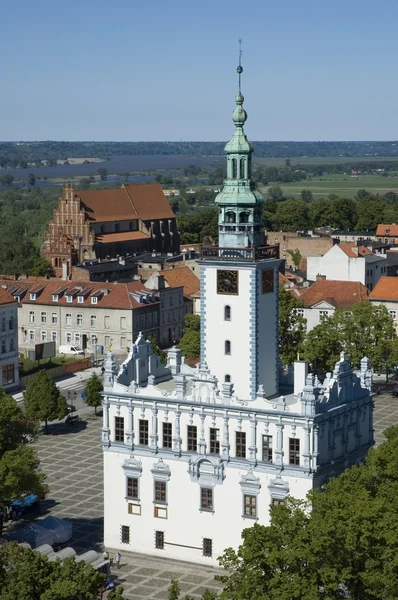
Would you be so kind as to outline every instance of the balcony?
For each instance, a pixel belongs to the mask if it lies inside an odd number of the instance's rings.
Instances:
[[[279,244],[275,245],[270,245],[259,247],[244,248],[244,247],[233,248],[213,246],[202,246],[200,254],[200,259],[248,262],[269,259],[279,259]]]

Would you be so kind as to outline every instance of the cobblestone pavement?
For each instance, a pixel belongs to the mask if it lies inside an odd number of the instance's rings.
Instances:
[[[60,425],[50,425],[50,435],[42,435],[35,444],[38,450],[43,470],[47,474],[50,491],[48,499],[42,502],[42,512],[70,519],[73,524],[73,537],[70,544],[79,554],[91,548],[102,552],[103,528],[103,471],[102,450],[100,442],[100,431],[102,419],[89,414],[84,416],[81,422],[71,427]],[[116,576],[116,580],[121,582],[125,589],[125,597],[130,600],[167,599],[167,588],[171,579],[180,579],[183,594],[189,594],[198,599],[206,588],[214,590],[220,589],[220,584],[213,580],[217,570],[203,566],[125,553],[122,557],[122,565]],[[390,425],[398,423],[398,398],[394,398],[390,393],[384,392],[375,396],[375,412],[374,423],[376,444],[383,440],[382,431]]]

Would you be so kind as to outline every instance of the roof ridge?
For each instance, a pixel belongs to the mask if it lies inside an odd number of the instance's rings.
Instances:
[[[138,218],[139,216],[139,215],[135,205],[134,204],[134,203],[128,189],[128,185],[123,184],[122,187],[126,193],[129,199],[131,205]]]

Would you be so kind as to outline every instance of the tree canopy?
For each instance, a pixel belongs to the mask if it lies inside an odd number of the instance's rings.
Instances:
[[[306,328],[306,320],[298,314],[297,309],[301,307],[302,303],[298,300],[288,291],[281,285],[279,291],[279,357],[283,364],[288,365],[294,362],[302,351]]]
[[[34,421],[45,421],[45,430],[47,430],[47,425],[50,420],[62,419],[68,412],[66,400],[62,395],[52,378],[48,376],[45,370],[41,370],[28,382],[26,390],[24,394],[24,402],[27,417]]]
[[[95,411],[95,416],[97,413],[97,407],[102,405],[102,397],[101,393],[103,390],[103,385],[101,377],[97,373],[93,372],[91,376],[88,380],[84,389],[85,396],[84,399],[85,403],[89,406],[94,407]]]
[[[195,357],[193,358],[199,357],[200,353],[200,319],[199,315],[187,314],[185,317],[185,325],[183,335],[178,344],[178,346],[186,358]]]

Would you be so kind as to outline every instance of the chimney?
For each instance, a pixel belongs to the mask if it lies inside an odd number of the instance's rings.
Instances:
[[[69,276],[69,263],[66,261],[62,263],[62,278],[63,280],[67,280]]]
[[[302,392],[305,386],[308,373],[308,362],[304,361],[296,360],[294,363],[294,395],[297,395]]]
[[[316,281],[326,280],[326,275],[318,274],[316,276]]]
[[[157,286],[158,290],[163,289],[165,289],[166,285],[165,284],[164,276],[162,275],[158,275],[158,277]]]

